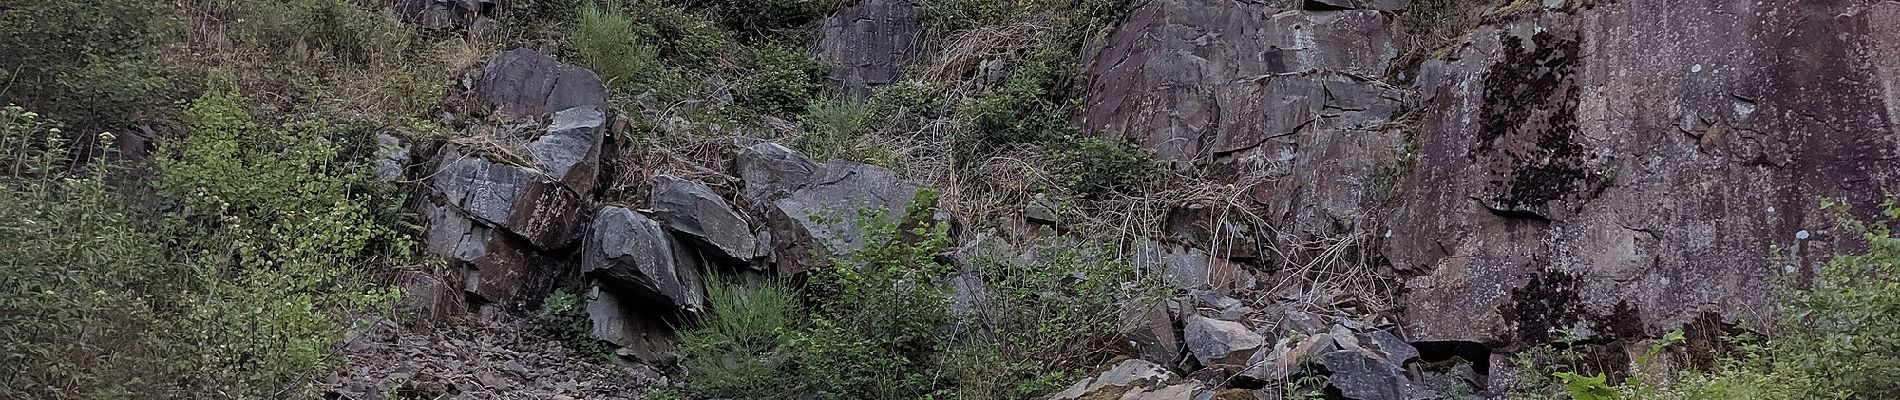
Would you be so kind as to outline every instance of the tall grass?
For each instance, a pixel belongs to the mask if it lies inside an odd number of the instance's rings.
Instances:
[[[635,31],[636,25],[627,13],[616,7],[590,2],[580,9],[578,22],[568,39],[576,54],[581,65],[594,71],[604,80],[609,87],[624,88],[642,84],[653,75],[653,70],[660,67],[657,61],[659,55],[656,47],[643,43]]]

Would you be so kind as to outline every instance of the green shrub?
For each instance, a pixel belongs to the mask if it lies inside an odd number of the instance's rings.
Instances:
[[[647,25],[636,25],[628,14],[615,7],[591,2],[579,10],[579,20],[569,38],[581,65],[596,72],[609,87],[626,88],[643,85],[654,76],[653,70],[660,67],[657,62],[658,50],[654,47],[641,42],[641,35],[636,33],[636,27],[651,30]]]
[[[1782,332],[1773,342],[1773,348],[1768,354],[1775,358],[1780,368],[1793,368],[1818,379],[1817,393],[1841,393],[1860,398],[1900,398],[1900,384],[1891,379],[1900,375],[1900,320],[1893,317],[1900,314],[1900,240],[1886,224],[1865,222],[1852,217],[1844,204],[1823,201],[1823,208],[1835,210],[1840,216],[1838,225],[1847,232],[1858,234],[1868,245],[1866,251],[1832,257],[1809,287],[1794,289],[1781,303],[1780,311]],[[1884,204],[1884,217],[1900,221],[1900,205],[1890,200]]]
[[[124,129],[156,112],[156,108],[173,100],[176,95],[170,81],[170,72],[152,63],[153,51],[176,26],[166,17],[165,3],[133,0],[45,0],[8,3],[0,13],[0,103],[16,103],[49,113],[53,117],[76,123],[73,127],[82,132]]]
[[[1137,277],[1134,268],[1105,248],[1051,242],[1037,246],[1038,259],[1032,262],[1009,259],[983,259],[978,261],[988,296],[979,309],[979,322],[987,331],[967,339],[974,350],[962,354],[979,362],[960,364],[956,375],[962,377],[959,392],[962,396],[978,398],[1032,398],[1058,391],[1073,383],[1073,378],[1113,356],[1107,350],[1115,347],[1117,322],[1123,311],[1154,304],[1169,294],[1158,281]]]
[[[1868,243],[1864,251],[1833,256],[1808,286],[1786,281],[1779,289],[1779,332],[1761,342],[1747,337],[1727,339],[1739,349],[1709,371],[1684,371],[1659,377],[1640,374],[1614,387],[1616,394],[1604,397],[1595,377],[1577,376],[1559,367],[1538,369],[1525,376],[1531,388],[1549,387],[1551,380],[1538,375],[1555,376],[1572,385],[1572,394],[1587,392],[1596,398],[1673,399],[1761,399],[1765,400],[1894,398],[1900,395],[1900,385],[1892,380],[1900,371],[1900,321],[1891,317],[1900,314],[1900,240],[1886,224],[1865,222],[1850,215],[1845,205],[1824,200],[1821,208],[1837,212],[1839,227]],[[1637,371],[1646,370],[1660,348],[1682,340],[1679,332],[1666,337],[1636,362]],[[1900,205],[1891,200],[1882,205],[1885,218],[1900,221]]]
[[[498,18],[509,26],[517,30],[532,33],[537,30],[553,28],[572,21],[584,4],[583,0],[512,0],[501,3],[505,6],[500,11]]]
[[[182,385],[190,376],[195,347],[177,322],[176,306],[190,270],[165,262],[163,243],[119,195],[108,188],[103,177],[110,173],[111,164],[94,164],[86,175],[69,175],[68,150],[59,125],[17,106],[0,107],[0,203],[0,220],[6,221],[0,234],[0,294],[0,398],[186,398],[192,394]]]
[[[540,312],[536,317],[536,328],[542,336],[555,340],[574,353],[596,361],[603,361],[612,351],[611,345],[592,336],[592,322],[587,313],[584,301],[578,296],[563,289],[557,289],[543,300]]]
[[[872,134],[874,116],[870,105],[862,102],[846,101],[814,101],[799,119],[801,134],[792,145],[803,153],[818,160],[841,159],[887,166],[892,163],[889,149],[878,147],[879,143],[867,143],[860,138]]]
[[[705,398],[787,398],[870,399],[956,398],[984,399],[1032,398],[1062,389],[1082,370],[1105,361],[1120,309],[1132,302],[1160,299],[1159,285],[1134,279],[1133,269],[1096,250],[1051,247],[1044,260],[1031,264],[988,262],[981,267],[989,296],[975,315],[951,312],[951,289],[945,277],[957,269],[937,260],[950,246],[946,224],[932,220],[936,195],[926,190],[902,218],[890,219],[880,212],[863,212],[854,217],[865,230],[865,248],[810,271],[804,294],[814,306],[803,309],[791,289],[781,284],[708,286],[711,313],[680,335],[690,394]]]
[[[682,361],[691,377],[687,384],[689,389],[701,395],[724,398],[791,398],[799,382],[787,373],[792,356],[788,351],[793,336],[801,332],[806,320],[805,312],[794,289],[781,282],[720,284],[716,276],[706,288],[709,309],[698,327],[680,332],[679,338]]]
[[[1076,66],[1074,56],[1055,48],[1042,48],[1026,59],[1001,87],[983,94],[959,108],[957,115],[959,125],[954,140],[959,166],[969,166],[1003,147],[1015,144],[1030,144],[1073,137],[1077,131],[1068,118],[1073,105],[1068,93]]]
[[[329,347],[341,338],[345,325],[362,314],[385,308],[397,292],[365,284],[374,271],[359,269],[373,240],[405,240],[371,218],[373,205],[383,201],[363,195],[368,175],[363,160],[341,159],[334,126],[315,120],[266,127],[241,108],[236,90],[226,81],[214,81],[209,90],[186,111],[187,136],[164,146],[167,155],[157,161],[158,191],[183,205],[184,211],[168,218],[171,252],[196,270],[197,291],[187,304],[191,311],[185,319],[204,348],[200,378],[234,397],[277,397],[309,391],[309,377],[322,374],[330,365]]]
[[[927,0],[922,2],[926,32],[936,37],[944,37],[978,27],[994,26],[1024,21],[1042,15],[1054,15],[1059,17],[1055,34],[1067,39],[1078,39],[1101,32],[1117,23],[1130,9],[1133,2],[1126,0]]]
[[[1013,145],[1038,145],[1048,154],[1071,192],[1087,198],[1098,198],[1107,193],[1137,189],[1161,177],[1162,171],[1147,151],[1123,142],[1084,136],[1068,118],[1075,103],[1069,98],[1077,65],[1074,56],[1057,47],[1043,47],[1032,54],[1004,85],[978,97],[957,110],[958,128],[952,139],[955,163],[961,169],[977,165],[998,151]]]
[[[1096,199],[1110,193],[1130,192],[1150,186],[1165,176],[1163,170],[1154,160],[1152,153],[1127,142],[1093,137],[1069,138],[1070,144],[1052,150],[1055,159],[1068,183],[1070,191],[1085,198]]]
[[[753,49],[753,65],[741,84],[738,103],[754,111],[768,115],[798,115],[804,112],[808,103],[814,99],[820,90],[820,76],[822,66],[797,47],[773,45]]]

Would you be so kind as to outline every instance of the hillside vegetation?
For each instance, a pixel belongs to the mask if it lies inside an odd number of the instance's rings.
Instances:
[[[377,179],[378,133],[436,145],[460,135],[443,122],[443,101],[459,77],[507,48],[530,48],[586,68],[602,78],[617,123],[596,193],[609,207],[647,196],[646,175],[724,169],[737,137],[778,141],[818,161],[839,160],[881,166],[925,187],[904,210],[833,216],[861,228],[864,245],[795,277],[705,265],[704,310],[676,320],[678,355],[671,385],[651,388],[650,399],[1040,399],[1131,355],[1123,335],[1129,310],[1159,307],[1188,293],[1133,265],[1126,247],[1168,214],[1157,205],[1188,200],[1230,202],[1212,179],[1163,164],[1142,146],[1085,132],[1076,120],[1088,82],[1082,59],[1133,7],[1117,0],[921,0],[928,37],[940,45],[896,82],[856,97],[830,84],[811,49],[824,18],[846,4],[827,0],[512,0],[479,29],[425,29],[400,19],[391,0],[11,0],[0,3],[0,221],[0,399],[266,399],[323,397],[349,363],[344,344],[383,321],[405,319],[398,274],[443,272],[448,261],[425,250],[420,190],[425,178]],[[1833,257],[1811,281],[1782,283],[1775,323],[1729,339],[1707,369],[1688,367],[1697,350],[1659,337],[1623,383],[1580,367],[1562,342],[1523,359],[1517,397],[1593,399],[1876,399],[1900,396],[1900,238],[1885,223],[1853,219],[1844,205],[1827,203],[1868,246]],[[1028,256],[965,257],[964,224],[989,224],[1033,201],[1064,221]],[[611,347],[591,336],[583,286],[561,281],[562,291],[524,311],[540,335],[606,365],[619,362]],[[1311,265],[1375,266],[1358,242],[1286,250],[1312,272],[1374,298],[1378,272],[1318,270]],[[1468,31],[1478,19],[1435,1],[1407,21],[1441,19]],[[1247,390],[1286,388],[1287,396],[1323,396],[1326,382],[1267,382]],[[1427,60],[1455,34],[1432,30],[1403,56]],[[978,276],[987,296],[979,307],[960,303],[958,275]],[[1900,221],[1900,205],[1888,204],[1884,216]]]

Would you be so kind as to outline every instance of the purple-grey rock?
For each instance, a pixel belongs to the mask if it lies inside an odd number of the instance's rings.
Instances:
[[[895,82],[900,79],[905,68],[922,55],[925,47],[925,31],[923,23],[923,9],[911,0],[863,0],[847,6],[826,18],[821,26],[816,58],[831,65],[826,74],[827,79],[843,88],[848,97],[863,97],[869,95],[873,88]]]

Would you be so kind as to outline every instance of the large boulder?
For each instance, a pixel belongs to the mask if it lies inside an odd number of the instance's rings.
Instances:
[[[437,204],[433,199],[423,203],[423,217],[430,222],[424,234],[426,247],[431,252],[448,258],[469,269],[463,275],[462,289],[483,302],[511,307],[521,306],[523,301],[545,291],[558,271],[553,270],[557,264],[532,250],[532,245],[521,239],[481,223],[458,208]]]
[[[1401,270],[1414,274],[1403,289],[1406,331],[1410,340],[1478,342],[1511,350],[1558,339],[1566,332],[1590,332],[1596,342],[1638,340],[1680,327],[1706,312],[1772,323],[1774,281],[1816,273],[1831,253],[1858,240],[1831,229],[1835,215],[1817,206],[1817,197],[1838,199],[1868,214],[1900,181],[1900,77],[1900,2],[1712,2],[1692,7],[1656,2],[1604,2],[1587,9],[1529,13],[1502,25],[1482,28],[1448,61],[1428,61],[1417,78],[1422,104],[1417,165],[1401,185],[1402,205],[1390,216],[1384,254]]]
[[[596,216],[582,251],[582,272],[603,282],[611,290],[655,302],[676,310],[691,312],[704,309],[704,295],[699,267],[688,251],[677,244],[658,222],[625,208],[609,206],[602,208]]]
[[[649,365],[668,365],[676,358],[672,351],[678,346],[672,334],[672,323],[664,314],[654,313],[643,305],[649,303],[639,298],[626,298],[610,288],[594,286],[587,293],[585,311],[591,323],[590,334],[594,337],[620,347],[622,352],[631,354],[636,360]]]
[[[469,94],[483,113],[492,112],[505,119],[541,116],[574,107],[605,107],[607,90],[601,79],[593,72],[580,67],[564,63],[544,54],[524,48],[518,48],[498,54],[482,68]]]
[[[657,175],[649,180],[650,191],[649,206],[655,218],[669,228],[715,254],[722,259],[732,261],[743,261],[752,259],[757,251],[758,244],[749,224],[721,197],[704,184],[667,175]]]
[[[462,288],[483,300],[513,306],[534,301],[555,278],[564,275],[563,264],[548,254],[571,248],[578,242],[598,172],[598,162],[607,127],[605,88],[592,72],[559,62],[543,54],[519,48],[497,56],[484,67],[461,80],[445,101],[443,122],[464,132],[436,151],[426,178],[428,199],[423,210],[429,226],[424,236],[430,251],[459,262],[469,270]],[[378,174],[400,177],[403,155],[386,154]]]
[[[816,58],[832,66],[826,73],[827,79],[841,86],[849,97],[862,97],[870,94],[872,88],[895,82],[902,76],[904,69],[923,53],[925,33],[922,8],[912,0],[863,0],[847,6],[826,18],[821,26]]]
[[[843,257],[865,246],[862,224],[870,221],[861,220],[866,211],[877,213],[884,223],[895,223],[901,218],[920,189],[917,185],[899,178],[893,171],[872,165],[841,161],[822,164],[811,176],[811,180],[784,197],[771,203],[767,212],[768,225],[772,231],[773,244],[779,273],[784,276],[795,275],[836,257]]]

